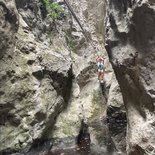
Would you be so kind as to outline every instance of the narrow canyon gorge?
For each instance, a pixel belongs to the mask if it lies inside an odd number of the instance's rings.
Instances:
[[[154,0],[0,0],[0,155],[155,155],[155,116],[154,108],[155,86],[154,77],[155,79],[155,54],[153,54],[155,46],[155,4]],[[99,56],[104,57],[104,83],[98,81],[96,57]]]

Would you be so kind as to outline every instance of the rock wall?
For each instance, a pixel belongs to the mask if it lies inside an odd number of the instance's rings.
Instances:
[[[59,48],[62,48],[60,53],[56,51],[53,46],[49,45],[49,40],[43,39],[46,41],[42,43],[38,35],[41,30],[31,23],[31,19],[35,23],[34,19],[36,19],[35,14],[38,18],[37,21],[40,22],[40,26],[44,26],[49,27],[48,23],[42,22],[41,12],[38,7],[39,3],[38,1],[28,2],[28,1],[21,3],[20,1],[16,1],[16,6],[14,0],[9,1],[0,1],[1,20],[0,31],[0,46],[1,50],[0,57],[0,125],[0,150],[7,154],[10,150],[12,152],[27,147],[31,147],[36,140],[42,139],[46,139],[46,133],[53,125],[57,116],[67,104],[70,97],[70,94],[72,82],[72,70],[70,54],[68,50],[63,45],[63,40],[59,39],[62,44]],[[48,34],[45,32],[43,37],[47,37]],[[52,20],[48,20],[52,27]],[[18,14],[16,9],[17,4]]]
[[[109,94],[107,104],[107,122],[109,130],[109,134],[112,139],[112,140],[114,144],[114,148],[120,153],[126,154],[126,125],[127,127],[126,113],[123,101],[121,91],[120,93],[120,88],[117,82],[115,75],[114,74],[111,83],[111,85],[109,89]]]
[[[75,77],[73,84],[72,93],[68,108],[60,114],[54,127],[53,138],[57,140],[55,143],[52,151],[55,153],[59,152],[61,149],[61,152],[65,151],[64,147],[69,150],[73,147],[74,149],[74,154],[76,154],[76,143],[75,139],[79,133],[80,125],[83,118],[85,122],[89,126],[90,140],[90,151],[86,149],[84,153],[87,154],[91,151],[92,154],[112,154],[118,152],[121,154],[125,154],[125,148],[126,144],[125,140],[126,130],[126,117],[123,103],[122,98],[117,81],[116,80],[111,67],[108,60],[107,55],[103,46],[104,44],[104,29],[103,22],[104,24],[105,1],[100,0],[96,2],[95,0],[87,0],[83,1],[69,0],[78,18],[81,23],[87,34],[90,38],[93,44],[100,50],[99,53],[105,56],[106,60],[105,61],[106,68],[105,79],[105,88],[101,88],[96,78],[95,71],[95,58],[97,54],[94,50],[91,44],[86,42],[83,38],[84,37],[78,25],[73,18],[72,30],[70,34],[75,42],[81,43],[80,46],[78,45],[72,50],[73,66],[73,70]],[[111,107],[116,110],[107,113],[107,109],[110,109]],[[109,121],[107,125],[106,119]],[[115,127],[115,130],[112,128]]]
[[[0,18],[4,21],[0,25],[0,47],[1,51],[0,56],[0,145],[0,153],[8,155],[9,154],[15,155],[20,154],[35,155],[49,151],[49,154],[56,154],[67,153],[72,155],[81,153],[86,154],[90,152],[93,154],[112,154],[117,151],[125,149],[121,147],[123,135],[111,130],[111,126],[113,122],[109,121],[108,125],[106,121],[107,117],[107,108],[113,107],[116,110],[108,112],[108,119],[110,120],[113,115],[117,117],[124,114],[121,94],[119,90],[117,82],[113,76],[113,71],[109,63],[104,46],[104,36],[103,38],[104,29],[103,25],[104,21],[105,1],[86,0],[84,1],[69,0],[76,14],[87,34],[90,40],[87,42],[83,35],[79,26],[61,0],[54,0],[65,8],[66,16],[58,20],[54,20],[48,16],[46,9],[39,0],[10,0],[6,2],[5,0],[0,0],[1,12]],[[97,81],[95,59],[97,54],[105,55],[105,62],[106,68],[105,81],[105,85],[101,87]],[[99,49],[98,53],[92,48],[92,43]],[[120,114],[117,115],[118,106]],[[122,130],[124,134],[124,125]],[[119,139],[121,141],[118,146]]]
[[[3,1],[0,1],[0,6],[1,18],[0,16],[1,20],[1,25],[0,29],[1,30],[0,34],[1,36],[0,43],[0,50],[1,48],[0,58],[3,58],[6,52],[5,49],[7,49],[7,51],[11,50],[14,46],[15,40],[14,42],[15,38],[15,33],[17,32],[18,28],[18,19],[17,10],[16,10],[14,2],[12,1],[7,2],[7,3]]]
[[[119,1],[115,0],[107,1],[107,7],[106,30],[106,44],[105,46],[117,78],[121,88],[121,91],[123,94],[124,101],[127,112],[128,127],[127,132],[127,153],[130,155],[143,155],[154,154],[155,144],[154,113],[154,95],[155,87],[154,76],[155,78],[154,72],[155,68],[154,61],[155,56],[154,52],[155,38],[154,40],[155,26],[155,9],[154,11],[155,3],[151,0],[123,0]]]

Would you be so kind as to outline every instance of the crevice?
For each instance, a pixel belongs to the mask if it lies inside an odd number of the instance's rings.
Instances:
[[[80,130],[79,133],[79,135],[77,137],[77,141],[76,142],[79,148],[79,151],[83,153],[88,154],[90,153],[90,144],[91,140],[90,139],[90,135],[89,131],[88,126],[84,121],[82,118]]]

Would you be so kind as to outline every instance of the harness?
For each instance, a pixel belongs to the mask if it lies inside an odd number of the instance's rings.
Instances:
[[[104,68],[104,64],[99,62],[97,64],[98,70],[103,70]]]

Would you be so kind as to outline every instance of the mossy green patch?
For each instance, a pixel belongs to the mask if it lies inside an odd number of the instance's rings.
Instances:
[[[94,90],[92,100],[93,108],[92,115],[89,120],[90,120],[90,121],[94,119],[103,113],[104,109],[103,98],[102,97],[102,93],[99,91]]]
[[[77,44],[77,43],[74,38],[70,35],[65,34],[67,35],[64,37],[66,37],[66,41],[69,48],[73,51],[75,51]]]
[[[68,136],[71,135],[72,135],[72,126],[70,124],[64,123],[63,129],[63,133]]]

